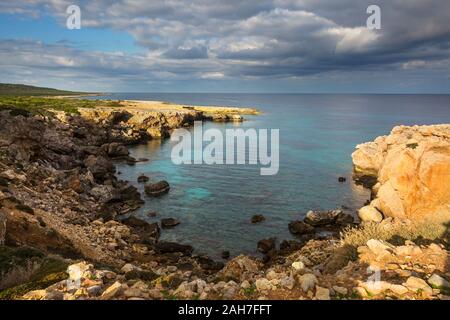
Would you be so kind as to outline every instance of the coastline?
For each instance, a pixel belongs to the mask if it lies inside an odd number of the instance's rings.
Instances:
[[[371,288],[353,284],[364,275],[349,264],[348,252],[339,246],[339,232],[356,225],[350,217],[337,210],[328,212],[309,212],[305,221],[293,221],[288,228],[299,237],[297,241],[286,241],[277,250],[273,239],[263,239],[256,246],[265,255],[263,260],[242,256],[235,257],[225,265],[204,256],[191,255],[193,247],[158,241],[161,230],[158,224],[149,224],[135,217],[120,219],[124,214],[132,212],[142,200],[134,188],[118,180],[111,160],[124,160],[132,163],[139,160],[131,159],[125,145],[143,141],[168,137],[173,129],[193,123],[196,119],[216,121],[243,121],[242,114],[258,114],[254,109],[188,106],[155,102],[125,101],[122,106],[81,109],[79,116],[56,112],[56,119],[35,117],[13,116],[2,111],[2,151],[2,181],[0,223],[6,219],[3,242],[34,246],[48,254],[56,254],[76,260],[63,260],[66,266],[80,258],[89,261],[70,265],[83,271],[83,278],[87,279],[94,274],[99,280],[94,283],[88,281],[77,291],[71,292],[66,286],[65,278],[51,286],[24,295],[25,299],[50,299],[51,295],[61,298],[118,299],[140,298],[147,299],[161,299],[170,297],[211,299],[226,298],[235,299],[276,298],[325,298],[338,295],[353,295],[352,287],[359,288],[360,298],[369,298]],[[368,239],[357,247],[361,263],[378,259],[379,254],[398,250],[381,241],[375,244],[387,252],[375,251],[372,239]],[[418,262],[434,251],[444,261],[448,256],[442,246],[430,246],[419,247],[421,251]],[[46,154],[45,159],[52,165],[44,166],[33,162],[29,146],[41,150],[38,155]],[[33,182],[32,175],[53,176],[41,190],[38,182]],[[447,273],[445,264],[436,263],[435,267],[443,276]],[[416,244],[406,243],[406,249],[419,255]],[[169,285],[160,283],[163,278],[178,279]],[[408,153],[412,141],[400,141]],[[393,288],[391,284],[386,290],[404,291],[407,286]],[[96,265],[110,266],[109,272],[98,269]],[[323,231],[332,231],[332,236],[324,237],[319,234]],[[13,139],[24,135],[28,140],[19,142]],[[337,270],[348,277],[339,281]],[[91,292],[93,286],[101,287],[95,295]],[[395,223],[383,217],[384,224]],[[21,128],[32,128],[27,132],[21,132]],[[303,290],[292,290],[299,285]],[[15,167],[19,162],[23,169]],[[408,290],[400,295],[411,294]],[[29,233],[23,234],[25,226]]]

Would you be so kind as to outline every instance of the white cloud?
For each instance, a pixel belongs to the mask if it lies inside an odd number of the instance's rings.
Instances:
[[[367,6],[373,2],[368,0],[261,0],[257,1],[229,0],[168,0],[164,1],[132,0],[109,1],[105,0],[82,0],[77,2],[82,11],[82,27],[87,28],[103,28],[127,32],[134,37],[136,43],[148,51],[139,54],[78,51],[68,45],[50,45],[37,42],[0,41],[0,71],[8,70],[8,75],[13,76],[15,66],[17,74],[22,74],[24,69],[39,70],[55,77],[62,75],[73,78],[81,75],[120,79],[153,81],[193,79],[287,78],[297,78],[327,73],[334,76],[336,72],[370,70],[378,71],[388,70],[427,69],[436,65],[447,66],[450,55],[450,0],[377,0],[382,10],[382,30],[372,31],[365,28]],[[41,17],[44,13],[53,15],[64,27],[67,7],[73,0],[29,0],[25,1],[10,1],[0,3],[0,12]]]

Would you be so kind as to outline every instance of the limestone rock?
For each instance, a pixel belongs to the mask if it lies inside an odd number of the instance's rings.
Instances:
[[[359,208],[358,215],[359,217],[362,222],[380,222],[384,219],[383,218],[382,214],[374,207],[370,205],[366,206],[365,206],[360,209]]]
[[[413,292],[417,292],[421,291],[426,293],[428,294],[432,294],[432,289],[423,279],[412,276],[407,279],[407,280],[403,285]]]
[[[373,177],[379,181],[375,190],[376,198],[379,202],[381,212],[388,217],[415,218],[431,214],[436,215],[449,215],[450,188],[448,186],[448,179],[442,178],[450,176],[450,124],[419,126],[399,126],[394,128],[389,136],[380,137],[371,142],[356,146],[356,150],[352,155],[356,176],[364,175]]]

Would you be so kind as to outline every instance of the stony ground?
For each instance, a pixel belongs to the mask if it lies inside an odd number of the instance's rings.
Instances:
[[[31,291],[24,295],[22,299],[98,299],[102,300],[117,299],[121,300],[164,299],[290,299],[337,300],[352,299],[424,299],[429,300],[440,299],[447,300],[450,289],[448,279],[450,275],[448,263],[448,252],[439,245],[418,246],[412,243],[397,247],[371,238],[366,245],[358,248],[358,258],[333,274],[324,273],[323,264],[329,257],[319,256],[318,246],[333,247],[334,245],[328,241],[311,240],[304,248],[280,261],[271,267],[264,266],[260,261],[244,256],[239,256],[233,259],[220,271],[214,275],[206,278],[200,277],[193,272],[179,269],[175,266],[162,266],[155,264],[145,266],[153,272],[143,277],[143,269],[132,264],[126,264],[117,272],[105,269],[95,269],[93,265],[84,261],[68,266],[68,278],[42,290]]]

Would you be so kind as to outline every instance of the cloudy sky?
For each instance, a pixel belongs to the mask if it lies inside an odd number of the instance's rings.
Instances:
[[[200,0],[132,0],[110,1],[39,0],[17,1],[0,0],[0,82],[22,83],[77,90],[95,91],[150,92],[255,92],[426,93],[450,93],[450,0]],[[371,3],[381,7],[381,30],[370,30],[366,27],[367,9]],[[74,4],[81,8],[81,30],[66,29],[67,7]]]

